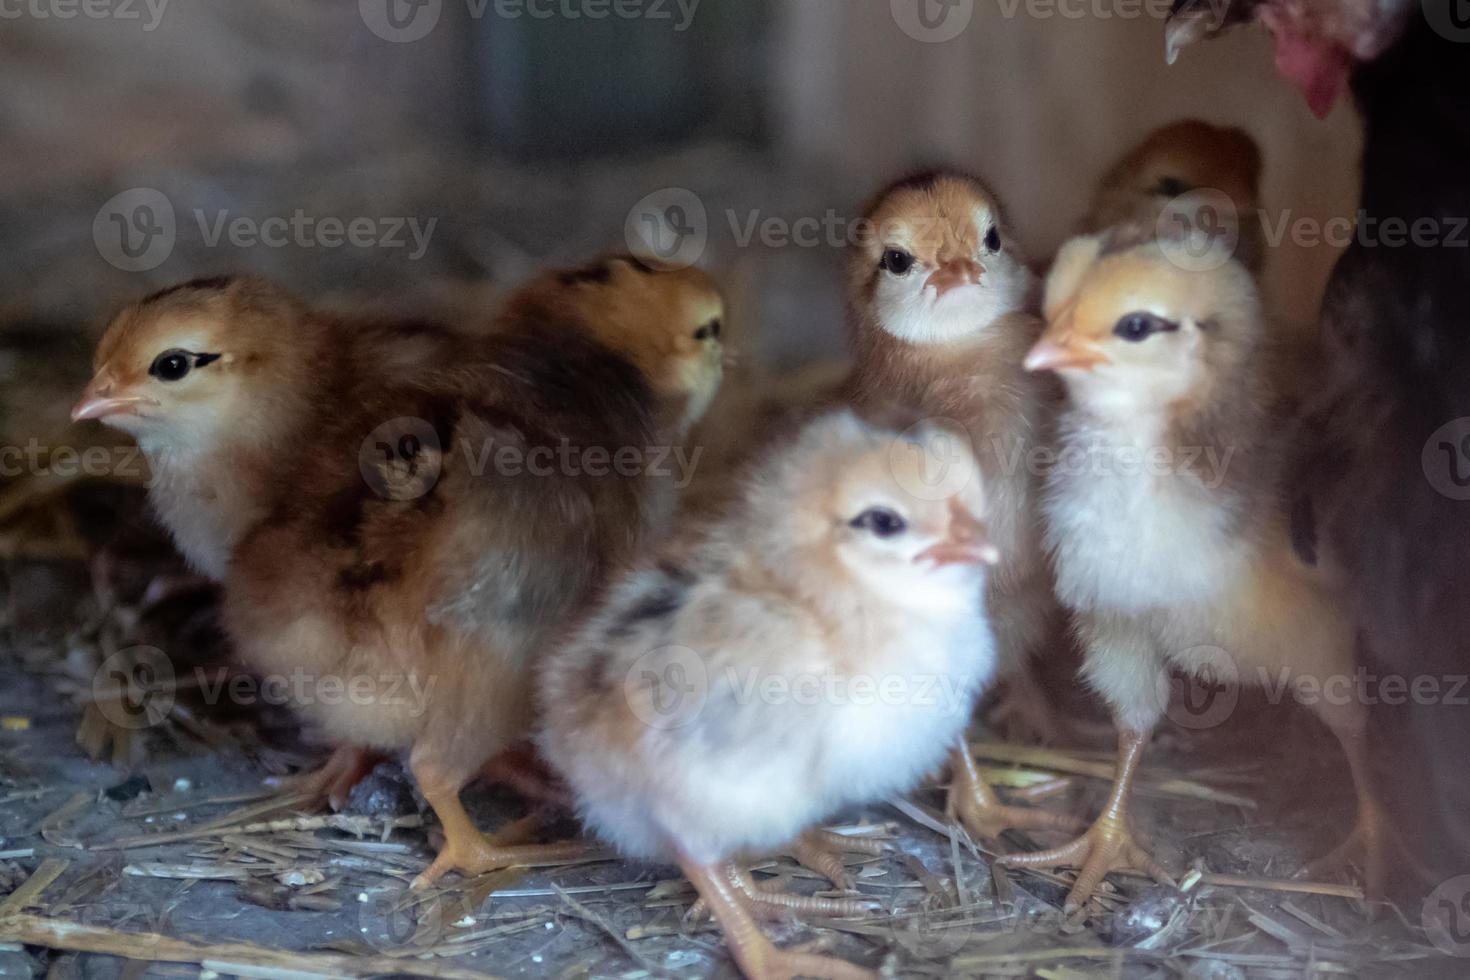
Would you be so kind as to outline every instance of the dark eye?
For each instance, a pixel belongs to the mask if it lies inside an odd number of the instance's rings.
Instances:
[[[894,275],[904,275],[911,269],[915,261],[914,257],[908,253],[896,248],[885,249],[880,262],[880,268]]]
[[[702,341],[711,338],[718,338],[721,330],[721,324],[719,319],[714,319],[707,324],[698,328],[693,335],[696,340]]]
[[[1149,313],[1135,312],[1123,316],[1114,327],[1113,333],[1120,338],[1133,342],[1140,342],[1155,333],[1177,330],[1177,325]]]
[[[881,507],[874,507],[864,511],[850,522],[850,526],[869,531],[880,538],[889,538],[904,532],[908,527],[903,518],[892,510]]]
[[[1156,189],[1157,194],[1173,198],[1187,194],[1191,189],[1188,184],[1178,178],[1166,176],[1160,179]]]
[[[1000,234],[997,226],[992,226],[986,234],[984,240],[984,246],[988,251],[993,253],[999,251],[1001,244]]]
[[[188,352],[177,350],[168,350],[157,356],[150,367],[149,374],[166,382],[170,382],[180,380],[188,374],[192,366],[192,358]]]

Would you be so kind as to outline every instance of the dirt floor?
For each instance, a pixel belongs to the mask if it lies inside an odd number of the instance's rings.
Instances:
[[[374,975],[553,977],[734,976],[715,928],[687,920],[691,891],[672,868],[632,864],[595,852],[579,863],[449,880],[426,896],[410,896],[406,885],[430,857],[425,814],[397,764],[380,765],[339,815],[298,813],[266,780],[317,759],[279,705],[241,705],[216,683],[231,673],[213,621],[214,591],[186,578],[137,515],[137,491],[79,484],[61,493],[74,533],[86,543],[89,521],[123,522],[122,541],[71,556],[11,557],[5,565],[3,686],[0,690],[0,942],[0,975],[84,977]],[[943,820],[941,788],[842,816],[843,829],[880,835],[894,845],[892,855],[850,863],[858,890],[882,903],[882,911],[861,919],[776,923],[769,930],[778,943],[826,950],[899,976],[1171,977],[1228,978],[1466,976],[1470,970],[1436,950],[1422,933],[1419,910],[1381,906],[1370,921],[1351,883],[1294,880],[1305,858],[1334,845],[1351,822],[1351,796],[1337,749],[1306,712],[1247,692],[1224,725],[1164,730],[1149,754],[1134,820],[1186,890],[1124,877],[1075,924],[1059,912],[1067,875],[991,874],[992,854],[1056,841],[1019,835],[973,845]],[[976,753],[1005,790],[1048,807],[1089,815],[1101,802],[1111,761],[1109,733],[1085,720],[1072,748],[1041,750],[994,742],[978,728]],[[515,796],[476,786],[468,795],[481,827],[495,829],[526,811]],[[1066,718],[1085,718],[1089,710],[1063,659],[1045,669]],[[759,872],[811,893],[828,886],[785,857],[760,862]],[[194,657],[160,666],[128,652],[163,639]]]

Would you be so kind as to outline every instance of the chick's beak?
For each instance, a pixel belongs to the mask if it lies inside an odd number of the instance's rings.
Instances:
[[[948,538],[927,548],[916,557],[917,562],[929,561],[938,566],[953,564],[976,564],[993,565],[999,562],[1000,556],[998,549],[989,541],[986,526],[960,504],[951,500],[951,519]]]
[[[969,258],[961,258],[947,261],[927,276],[926,285],[935,288],[938,298],[952,290],[961,286],[980,284],[985,269],[981,264]]]
[[[98,375],[88,385],[71,411],[71,421],[102,419],[116,414],[136,414],[138,406],[153,401],[145,396],[134,394],[116,394],[112,380]]]
[[[1056,370],[1071,368],[1090,369],[1109,362],[1109,358],[1093,344],[1084,340],[1068,327],[1060,330],[1048,330],[1026,355],[1022,365],[1027,371]]]

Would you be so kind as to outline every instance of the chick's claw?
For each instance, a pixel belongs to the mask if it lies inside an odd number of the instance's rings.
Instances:
[[[958,821],[974,839],[993,839],[1006,829],[1077,831],[1083,826],[1075,817],[1040,809],[1004,805],[982,777],[967,747],[961,742],[952,753],[953,774],[946,807],[948,817]]]
[[[821,978],[825,980],[877,980],[876,973],[838,959],[823,956],[784,951],[777,948],[762,934],[752,914],[750,894],[756,891],[747,874],[730,863],[711,866],[684,860],[680,864],[700,895],[699,903],[711,911],[723,929],[727,945],[745,977],[751,980],[796,980],[800,978]]]
[[[1163,883],[1173,884],[1173,879],[1162,866],[1134,841],[1121,820],[1105,816],[1100,818],[1079,838],[1061,847],[1033,853],[1010,855],[998,859],[996,865],[1004,867],[1037,868],[1076,867],[1080,869],[1076,880],[1064,903],[1064,909],[1069,915],[1085,904],[1110,871],[1136,871],[1144,873]]]
[[[1371,901],[1379,899],[1383,896],[1387,871],[1386,848],[1390,840],[1381,810],[1376,807],[1363,809],[1351,834],[1342,842],[1325,855],[1309,862],[1300,873],[1299,877],[1314,880],[1330,879],[1349,872],[1355,868],[1360,870],[1365,896]]]
[[[790,854],[802,866],[827,878],[835,887],[845,891],[853,891],[842,856],[848,852],[874,856],[880,856],[890,851],[886,844],[878,840],[840,834],[824,830],[811,830],[801,835],[790,848]]]
[[[777,883],[757,884],[750,873],[728,863],[715,871],[728,886],[732,896],[750,915],[771,921],[788,920],[793,914],[835,917],[859,917],[868,915],[880,908],[879,902],[868,898],[839,899],[789,894]],[[712,911],[702,895],[689,909],[686,917],[691,921],[699,921]]]
[[[410,890],[423,891],[449,871],[458,871],[468,877],[505,868],[559,863],[577,859],[589,853],[589,847],[581,841],[567,841],[544,844],[525,844],[506,846],[496,844],[496,835],[474,834],[468,837],[460,836],[447,837],[443,847],[430,867],[414,879]]]
[[[302,808],[314,810],[328,808],[335,812],[343,809],[354,786],[367,775],[381,758],[379,754],[358,746],[344,745],[337,747],[327,761],[318,769],[271,781],[271,784],[286,794],[306,797]]]

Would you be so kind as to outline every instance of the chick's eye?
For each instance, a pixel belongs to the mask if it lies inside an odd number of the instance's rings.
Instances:
[[[884,251],[880,261],[880,268],[894,275],[904,275],[911,269],[915,261],[914,257],[901,249],[891,248]]]
[[[187,352],[176,350],[170,350],[162,353],[156,357],[149,369],[149,374],[163,381],[168,382],[180,380],[188,374],[192,366],[191,358]]]
[[[997,227],[992,226],[985,235],[984,242],[984,246],[988,251],[993,253],[999,251],[1001,244],[1000,234]]]
[[[1177,326],[1149,313],[1134,312],[1123,316],[1115,325],[1113,333],[1120,338],[1132,342],[1140,342],[1155,333],[1175,330]]]
[[[880,538],[891,538],[907,530],[907,525],[902,517],[890,509],[875,506],[864,511],[850,522],[850,526],[870,532]]]
[[[1160,179],[1156,189],[1159,195],[1170,197],[1179,197],[1189,192],[1192,188],[1184,181],[1176,177],[1166,176]]]

